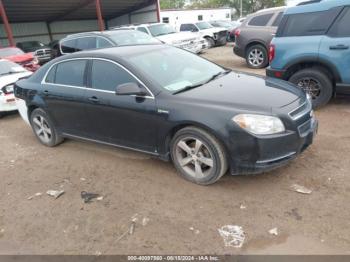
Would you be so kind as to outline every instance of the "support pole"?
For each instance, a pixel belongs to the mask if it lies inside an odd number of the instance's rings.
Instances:
[[[160,22],[160,1],[158,0],[156,0],[156,4],[157,14],[157,22]]]
[[[104,21],[103,22],[101,7],[100,0],[96,0],[96,9],[98,21],[99,30],[102,31],[104,31],[105,30]]]
[[[11,46],[15,46],[15,42],[13,36],[10,24],[9,24],[8,20],[2,0],[0,0],[0,15],[2,18],[4,25],[5,29],[8,39],[9,45]]]

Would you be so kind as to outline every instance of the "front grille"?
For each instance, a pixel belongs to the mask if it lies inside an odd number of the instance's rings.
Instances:
[[[312,127],[312,119],[310,119],[298,127],[299,134],[301,137],[305,137],[308,134]]]
[[[312,103],[307,100],[305,103],[300,106],[289,113],[289,116],[294,120],[296,120],[302,117],[307,114],[311,114],[310,113],[312,109]]]
[[[39,49],[41,50],[37,50],[35,53],[36,56],[42,56],[49,55],[51,54],[51,50],[49,49]]]

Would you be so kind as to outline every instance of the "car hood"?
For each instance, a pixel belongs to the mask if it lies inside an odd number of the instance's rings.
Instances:
[[[175,33],[159,36],[155,38],[159,39],[159,40],[168,44],[172,44],[173,42],[182,41],[192,41],[199,37],[197,34],[189,32],[178,32],[180,33]]]
[[[283,107],[305,96],[304,92],[289,82],[272,78],[266,78],[261,76],[257,76],[244,73],[232,72],[228,74],[199,87],[175,95],[184,100],[205,104],[207,106],[220,106],[233,107],[239,109],[253,111],[266,111],[270,112],[274,109]]]
[[[0,88],[1,88],[10,84],[12,84],[19,80],[21,78],[27,77],[31,75],[33,73],[29,71],[25,71],[25,72],[16,73],[2,76],[0,76]]]
[[[33,54],[29,53],[27,53],[20,55],[16,55],[5,57],[3,57],[3,58],[11,61],[16,63],[20,63],[32,61],[34,57],[33,58]]]

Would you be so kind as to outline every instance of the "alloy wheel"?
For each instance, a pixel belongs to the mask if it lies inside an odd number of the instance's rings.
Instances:
[[[310,78],[303,78],[299,80],[297,86],[302,89],[312,97],[312,99],[315,99],[320,96],[321,90],[320,83],[316,79]]]
[[[264,60],[265,60],[263,51],[256,48],[255,48],[251,50],[248,56],[248,60],[251,65],[255,67],[257,67],[261,66],[264,62]]]
[[[52,138],[52,131],[48,123],[43,116],[39,115],[38,115],[33,118],[33,124],[34,130],[36,134],[41,141],[45,143],[50,143],[50,142]]]
[[[194,138],[188,137],[189,138],[184,138],[179,141],[176,146],[176,157],[178,162],[183,169],[186,173],[194,178],[199,179],[204,178],[210,175],[214,167],[214,161],[212,155],[213,155],[209,148],[200,140],[198,138]]]

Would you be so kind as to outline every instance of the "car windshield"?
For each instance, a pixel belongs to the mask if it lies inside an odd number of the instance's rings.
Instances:
[[[121,31],[123,30],[117,31],[109,33],[109,37],[119,46],[133,45],[152,44],[157,44],[161,43],[160,41],[142,32],[133,30],[129,30]]]
[[[37,47],[42,47],[46,46],[42,43],[38,41],[29,41],[25,42],[22,42],[21,45],[24,49],[29,49]]]
[[[147,78],[151,78],[164,89],[174,93],[192,86],[195,86],[203,84],[208,81],[214,76],[225,72],[225,70],[217,65],[191,53],[175,48],[167,47],[140,54],[134,55],[128,58],[132,65],[137,68],[145,74]]]
[[[214,27],[207,22],[198,22],[199,23],[196,23],[197,26],[200,30],[212,28]]]
[[[158,36],[170,34],[176,33],[176,31],[171,25],[165,24],[158,24],[156,25],[152,25],[148,27],[149,31],[151,32],[152,36],[156,37]]]
[[[0,57],[5,57],[17,55],[21,55],[25,53],[21,50],[17,48],[3,48],[5,49],[0,49]]]
[[[0,76],[16,73],[23,72],[27,71],[22,67],[17,64],[10,61],[6,61],[2,60],[4,61],[0,61]]]

